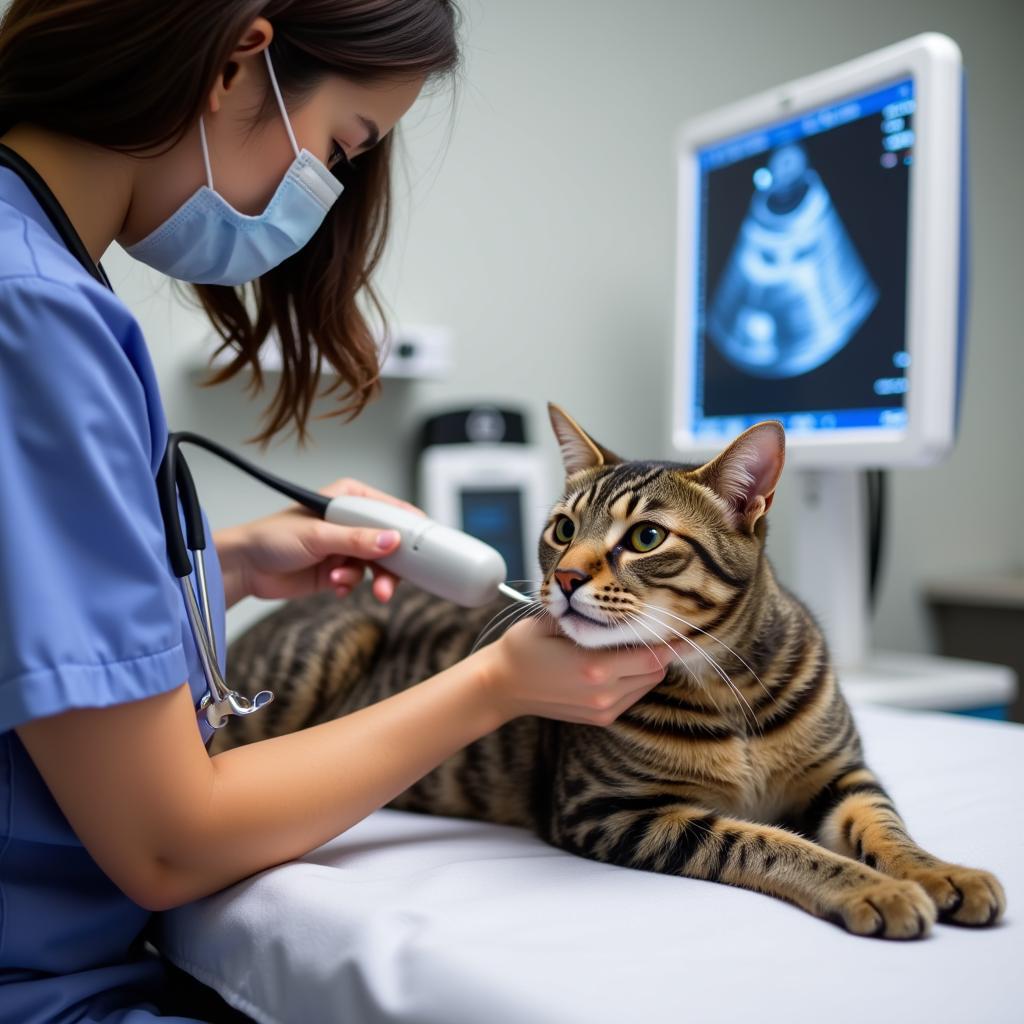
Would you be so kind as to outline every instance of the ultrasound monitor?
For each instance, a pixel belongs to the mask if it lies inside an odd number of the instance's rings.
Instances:
[[[675,458],[692,463],[711,458],[750,425],[768,419],[781,421],[786,431],[786,458],[797,499],[795,590],[820,618],[837,664],[847,673],[870,662],[865,490],[862,469],[934,463],[950,451],[955,437],[965,317],[965,271],[963,75],[959,48],[946,35],[927,33],[692,120],[683,126],[678,139],[678,243],[671,435]]]
[[[963,331],[962,71],[958,47],[945,36],[929,33],[696,119],[684,126],[679,139],[679,222],[672,438],[677,453],[710,456],[749,426],[764,419],[780,420],[787,430],[787,461],[804,466],[878,466],[932,463],[948,452],[954,440]]]

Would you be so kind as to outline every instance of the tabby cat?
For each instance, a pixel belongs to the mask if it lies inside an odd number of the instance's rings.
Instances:
[[[490,625],[500,633],[517,610],[554,616],[562,633],[582,646],[603,647],[687,638],[693,654],[670,665],[664,680],[605,728],[527,716],[514,719],[453,755],[386,806],[396,809],[478,819],[527,828],[564,851],[617,865],[727,883],[779,897],[859,935],[908,940],[926,935],[936,919],[964,925],[991,926],[1006,908],[1002,886],[992,874],[946,862],[916,845],[876,776],[866,767],[855,722],[834,677],[823,635],[808,610],[779,584],[764,553],[765,519],[784,462],[784,434],[779,423],[754,425],[705,466],[623,460],[593,440],[559,406],[548,405],[566,471],[565,493],[553,508],[538,545],[543,584],[532,609],[499,598],[485,608],[468,610],[401,582],[388,605],[380,604],[365,581],[344,601],[329,592],[293,601],[252,626],[229,649],[231,677],[251,694],[269,687],[277,699],[259,715],[233,721],[211,741],[211,752],[318,724],[383,699],[465,658]]]

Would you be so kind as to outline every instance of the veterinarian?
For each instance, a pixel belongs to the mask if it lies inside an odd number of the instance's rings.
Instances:
[[[0,29],[0,588],[0,1023],[198,1021],[210,989],[188,986],[144,940],[152,913],[197,899],[319,846],[378,809],[459,749],[520,714],[605,726],[660,680],[671,651],[584,651],[536,620],[526,620],[452,668],[351,716],[210,757],[195,709],[206,689],[180,590],[168,564],[154,480],[168,431],[152,363],[136,319],[108,286],[98,261],[113,241],[156,270],[192,285],[208,316],[237,356],[231,374],[254,365],[269,329],[280,335],[287,370],[267,437],[292,420],[303,427],[315,392],[317,357],[338,371],[361,409],[378,385],[377,347],[357,305],[387,237],[391,131],[428,82],[458,69],[458,13],[451,0],[163,0],[12,0]],[[373,562],[396,544],[376,531],[333,526],[296,507],[214,532],[206,569],[221,660],[225,609],[246,596],[288,599],[331,588],[342,598],[370,569],[377,599],[388,601],[396,580]],[[347,477],[324,486],[323,494],[363,494],[407,505]]]

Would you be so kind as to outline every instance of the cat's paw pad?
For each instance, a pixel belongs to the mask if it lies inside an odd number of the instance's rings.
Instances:
[[[937,915],[935,905],[924,889],[915,882],[897,879],[882,879],[870,882],[841,895],[830,913],[826,915],[829,919],[854,934],[893,939],[914,939],[923,937],[929,933]]]
[[[953,864],[940,864],[933,867],[915,867],[906,872],[902,877],[915,881],[923,887],[936,905],[939,922],[979,927],[993,924],[1004,914],[1006,903],[1004,890],[995,876],[986,871],[968,868]]]

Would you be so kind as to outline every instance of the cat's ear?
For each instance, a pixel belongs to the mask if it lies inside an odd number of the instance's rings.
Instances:
[[[559,443],[567,478],[584,469],[623,462],[624,460],[589,437],[586,433],[567,413],[554,403],[548,402],[548,411],[552,426]]]
[[[785,435],[782,425],[776,421],[765,421],[751,427],[739,436],[715,459],[691,473],[691,478],[708,487],[723,500],[731,525],[751,534],[772,503],[775,489],[783,467],[785,452]]]

